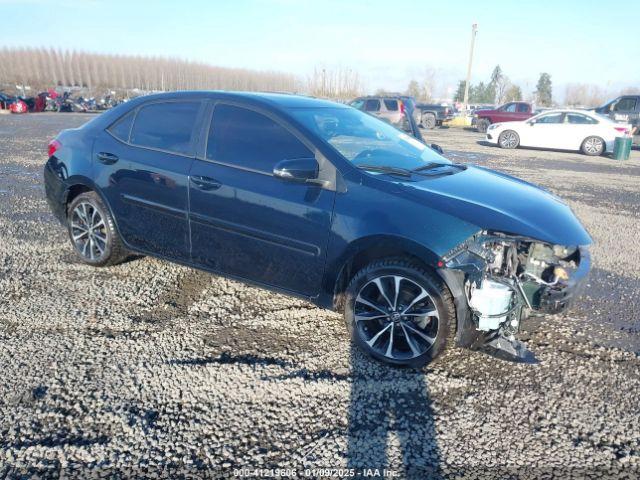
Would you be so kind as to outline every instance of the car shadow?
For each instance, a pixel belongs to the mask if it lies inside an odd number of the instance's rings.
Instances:
[[[352,379],[350,403],[348,415],[348,439],[346,455],[348,468],[352,468],[361,475],[378,470],[381,477],[385,475],[397,478],[441,479],[440,458],[433,413],[424,371],[412,369],[399,369],[383,365],[368,358],[353,344],[351,350]],[[397,471],[398,466],[388,454],[401,457],[403,471]]]

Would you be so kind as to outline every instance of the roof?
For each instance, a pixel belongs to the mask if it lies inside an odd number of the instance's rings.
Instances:
[[[138,98],[143,101],[166,98],[165,99],[199,97],[206,97],[214,99],[243,100],[256,104],[261,104],[266,106],[279,108],[285,110],[296,108],[346,108],[345,105],[327,100],[307,96],[285,93],[261,92],[227,91],[180,91],[148,95]]]

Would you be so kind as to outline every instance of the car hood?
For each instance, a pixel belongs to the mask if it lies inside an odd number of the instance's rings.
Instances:
[[[560,199],[543,189],[520,179],[481,167],[467,166],[466,170],[447,175],[426,176],[415,181],[402,181],[402,188],[405,193],[430,208],[442,211],[484,229],[525,236],[553,244],[568,245],[587,245],[592,242],[591,238],[569,207],[563,203]]]

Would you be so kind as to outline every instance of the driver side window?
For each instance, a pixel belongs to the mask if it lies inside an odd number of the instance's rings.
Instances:
[[[553,113],[555,114],[550,114],[539,117],[536,121],[536,123],[545,124],[557,124],[562,123],[563,119],[563,113]]]
[[[515,103],[511,103],[511,104],[506,105],[504,109],[505,112],[512,112],[510,113],[516,112],[516,105]]]

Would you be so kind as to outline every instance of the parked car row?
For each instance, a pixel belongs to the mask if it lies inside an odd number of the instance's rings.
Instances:
[[[9,110],[13,113],[41,112],[45,111],[60,112],[94,112],[106,110],[123,102],[114,99],[111,95],[106,95],[98,99],[94,97],[86,98],[82,96],[72,97],[69,91],[59,93],[52,89],[47,90],[32,97],[20,96],[12,96],[0,91],[0,109],[4,109]]]
[[[395,94],[377,95],[359,97],[349,102],[350,106],[374,115],[380,118],[385,119],[393,124],[401,124],[407,115],[412,116],[416,123],[426,129],[432,129],[453,117],[455,110],[452,106],[436,104],[417,103],[414,97],[405,95]]]

